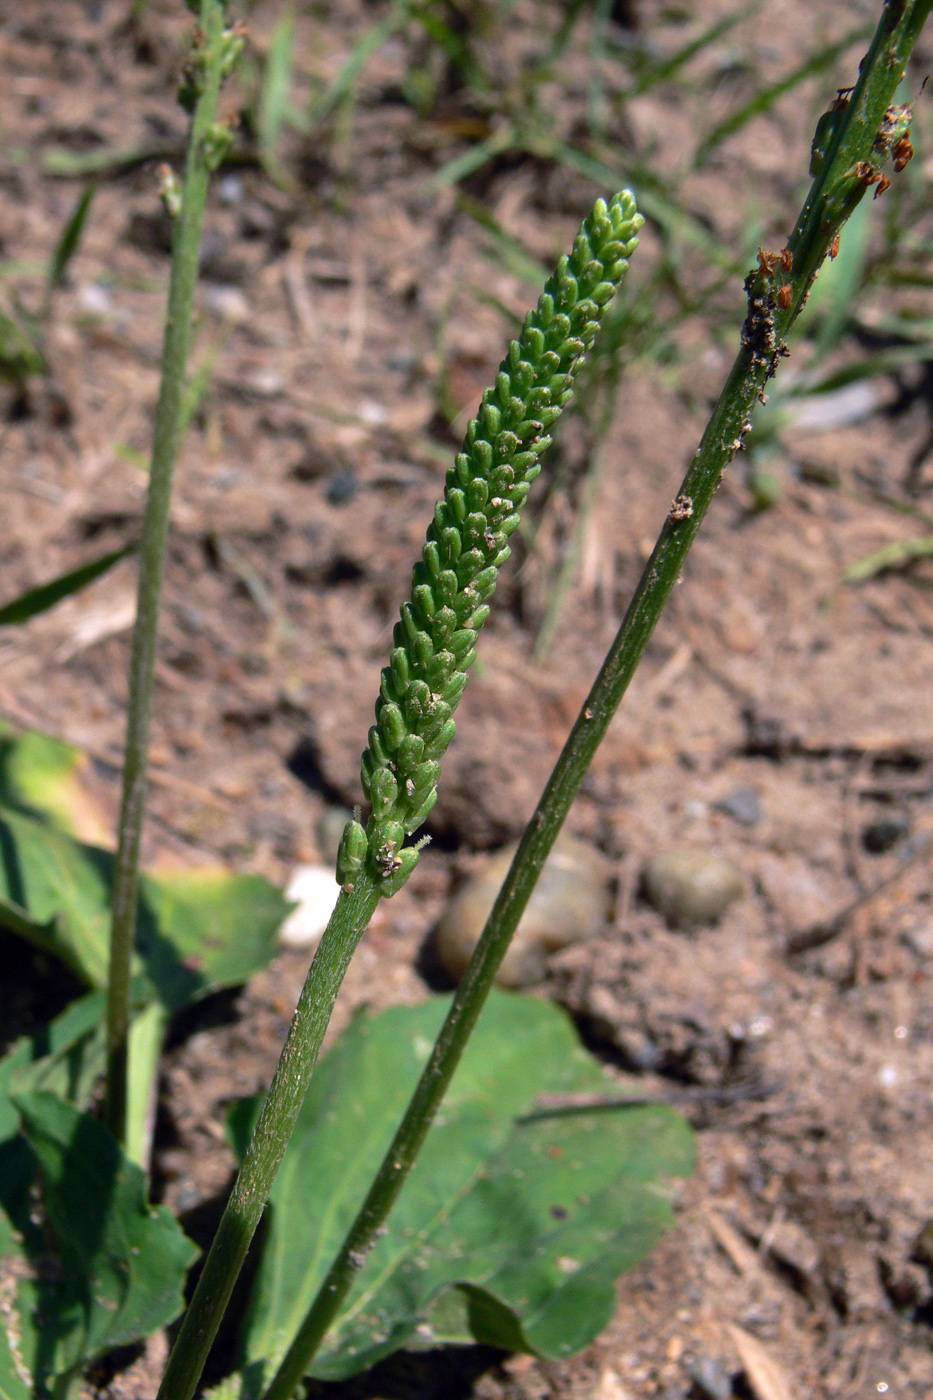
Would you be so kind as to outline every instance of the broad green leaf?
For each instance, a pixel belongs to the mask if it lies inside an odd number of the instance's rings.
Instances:
[[[51,920],[44,922],[31,918],[25,910],[13,901],[0,899],[0,927],[41,947],[47,946],[48,940],[54,935],[55,921]]]
[[[218,989],[242,984],[271,961],[277,952],[277,931],[294,906],[278,889],[260,876],[234,875],[220,868],[143,875],[138,941],[145,971],[155,986],[161,1001],[173,1012]]]
[[[32,1400],[28,1386],[18,1369],[5,1330],[0,1326],[0,1400]]]
[[[181,1310],[183,1281],[198,1252],[166,1209],[147,1205],[143,1173],[124,1157],[112,1136],[97,1122],[49,1093],[19,1095],[15,1102],[24,1136],[3,1145],[8,1170],[0,1171],[0,1243],[17,1280],[8,1335],[21,1367],[33,1378],[34,1392],[44,1394],[55,1378],[66,1377],[106,1351],[142,1338],[173,1320]],[[44,1212],[52,1238],[35,1223],[30,1191],[37,1170]]]
[[[18,1039],[0,1060],[0,1143],[19,1132],[19,1118],[10,1101],[12,1095],[38,1091],[52,1092],[79,1108],[85,1108],[104,1063],[106,995],[102,992],[92,992],[72,1003],[56,1018],[32,1034]],[[138,1000],[139,984],[134,987],[134,1005]]]
[[[80,591],[106,573],[136,549],[135,544],[105,554],[46,583],[34,587],[0,608],[0,625],[21,624],[38,615],[47,611],[65,598]]]
[[[580,1045],[567,1015],[550,1004],[499,993],[490,999],[423,1151],[390,1219],[388,1234],[376,1244],[310,1371],[317,1378],[342,1380],[395,1350],[456,1341],[481,1341],[551,1357],[568,1356],[592,1341],[613,1315],[616,1277],[639,1261],[673,1220],[666,1183],[694,1169],[692,1131],[671,1109],[653,1105],[593,1106],[594,1099],[615,1099],[615,1087]],[[450,1003],[436,998],[422,1005],[358,1018],[320,1064],[272,1193],[268,1232],[244,1331],[244,1362],[250,1381],[282,1357],[346,1233],[395,1129]],[[536,1105],[554,1095],[584,1104],[570,1112],[536,1111]],[[242,1146],[247,1126],[243,1112],[233,1119],[234,1135]]]
[[[95,845],[109,845],[112,839],[112,832],[105,813],[95,800],[86,781],[92,765],[86,753],[61,740],[37,731],[15,729],[0,721],[0,806],[8,806],[35,816],[44,817],[65,834]]]
[[[145,974],[162,1004],[172,1013],[219,988],[240,984],[268,963],[276,952],[276,932],[292,906],[278,890],[262,878],[207,869],[143,876],[138,925],[136,970]],[[17,812],[0,809],[0,927],[7,927],[60,958],[93,987],[105,986],[108,960],[109,900],[113,867],[112,853],[75,841],[58,830]],[[31,929],[4,915],[4,905],[34,921]]]
[[[16,1094],[38,1091],[52,1092],[78,1109],[85,1109],[104,1071],[106,994],[94,991],[76,1001],[51,1022],[30,1035],[19,1038],[0,1060],[0,1144],[19,1132],[19,1117],[11,1101]],[[148,1161],[157,1066],[168,1015],[141,978],[136,980],[132,990],[129,1072],[129,1100],[127,1118],[127,1156],[142,1167]]]
[[[0,898],[27,912],[46,932],[31,939],[36,945],[62,959],[91,986],[105,986],[107,972],[109,875],[112,857],[79,844],[53,828],[14,811],[0,811]],[[24,929],[13,926],[12,931],[26,937]]]

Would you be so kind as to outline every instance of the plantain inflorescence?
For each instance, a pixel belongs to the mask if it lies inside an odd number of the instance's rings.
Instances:
[[[571,397],[573,380],[625,273],[643,221],[628,190],[598,202],[580,230],[569,256],[562,256],[535,309],[527,314],[519,340],[511,342],[492,389],[486,390],[437,504],[407,602],[403,603],[388,667],[383,670],[376,715],[361,765],[362,783],[373,813],[365,831],[357,817],[346,826],[338,858],[337,879],[347,888],[365,865],[386,897],[400,889],[418,861],[419,845],[403,847],[404,837],[422,825],[436,801],[440,759],[454,737],[453,713],[464,691],[479,632],[488,615],[499,569],[510,555],[508,542],[550,439],[548,433]]]

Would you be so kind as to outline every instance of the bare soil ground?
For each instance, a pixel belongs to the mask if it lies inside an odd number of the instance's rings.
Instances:
[[[676,594],[572,815],[571,828],[610,856],[618,870],[614,921],[601,940],[556,955],[540,993],[567,1005],[596,1053],[682,1107],[699,1130],[700,1170],[682,1191],[678,1228],[620,1287],[617,1319],[588,1353],[560,1366],[472,1351],[394,1362],[348,1386],[314,1386],[316,1396],[598,1400],[742,1395],[917,1400],[933,1395],[933,910],[925,834],[933,831],[933,563],[844,585],[844,568],[882,544],[923,534],[924,452],[932,413],[928,380],[880,383],[890,411],[823,434],[787,429],[775,506],[756,512],[738,462],[721,488]],[[319,858],[318,821],[329,807],[359,801],[358,764],[394,620],[454,443],[441,409],[470,410],[501,356],[508,312],[520,315],[536,292],[500,261],[451,188],[431,189],[432,172],[466,148],[486,119],[452,83],[421,116],[399,94],[413,51],[394,40],[366,68],[355,105],[311,136],[286,133],[278,186],[248,155],[218,178],[208,211],[195,362],[215,361],[178,469],[158,675],[149,848],[285,879],[297,863]],[[668,364],[636,357],[622,383],[574,585],[549,652],[532,656],[581,489],[581,425],[561,440],[534,508],[537,550],[518,545],[462,709],[426,856],[409,888],[381,909],[348,975],[333,1029],[357,1006],[416,1000],[426,993],[417,954],[455,882],[486,852],[519,833],[614,630],[730,362],[743,304],[737,281],[721,294],[734,319],[728,334],[686,322]],[[135,536],[143,501],[167,267],[154,157],[104,172],[69,286],[55,297],[45,335],[51,374],[0,390],[0,599]],[[40,272],[82,185],[45,167],[49,148],[181,151],[185,119],[173,101],[186,23],[183,5],[154,0],[134,20],[117,0],[27,1],[0,11],[0,253],[8,289],[37,304]],[[164,1073],[155,1187],[203,1243],[232,1174],[221,1126],[230,1099],[266,1085],[306,968],[307,955],[290,951],[237,997],[216,998],[175,1031]],[[83,745],[95,759],[103,798],[115,808],[134,573],[129,561],[86,594],[0,640],[0,714]],[[781,0],[704,50],[681,100],[660,89],[631,103],[629,135],[661,173],[676,166],[701,120],[709,126],[750,94],[748,68],[771,82],[878,6]],[[803,183],[816,104],[854,72],[856,49],[718,150],[684,190],[727,248],[747,235],[779,248]],[[469,193],[544,263],[569,242],[598,187],[543,157],[508,156],[473,177]],[[650,854],[683,843],[729,855],[745,873],[748,891],[716,928],[676,933],[638,899],[638,870]],[[382,7],[342,0],[299,11],[296,94],[333,75]],[[668,52],[732,7],[712,0],[683,15],[650,2],[615,10]],[[494,81],[513,82],[547,6],[516,5],[509,45],[485,55]],[[572,135],[587,107],[586,44],[547,100],[559,131]],[[162,1342],[100,1382],[118,1396],[153,1395]],[[254,52],[263,55],[283,8],[269,0],[248,15]],[[761,819],[746,825],[716,805],[741,788],[757,793]],[[884,818],[899,822],[900,841],[872,854],[864,831]],[[687,251],[683,271],[691,295],[710,272]],[[37,979],[15,1015],[37,1014],[45,983]],[[816,947],[806,935],[863,899]],[[650,224],[639,255],[656,264],[662,244]]]

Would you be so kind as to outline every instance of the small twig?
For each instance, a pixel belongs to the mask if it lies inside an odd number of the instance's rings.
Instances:
[[[780,1089],[779,1084],[756,1082],[719,1087],[671,1088],[660,1094],[600,1095],[542,1095],[534,1109],[516,1119],[519,1124],[581,1113],[649,1106],[727,1105],[736,1103],[761,1101],[774,1096]]]

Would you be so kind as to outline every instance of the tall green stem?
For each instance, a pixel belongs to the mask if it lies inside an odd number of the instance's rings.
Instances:
[[[113,884],[107,1014],[106,1087],[106,1122],[120,1142],[125,1138],[127,1106],[127,1072],[131,973],[139,887],[139,858],[146,797],[154,669],[173,476],[182,433],[181,414],[204,211],[211,168],[215,165],[216,146],[210,139],[215,129],[219,93],[229,56],[222,0],[200,0],[199,90],[192,117],[178,212],[175,219],[168,304],[161,367],[161,382],[154,426],[150,479],[140,548],[137,611],[131,650],[126,739],[118,845]]]
[[[401,1123],[356,1219],[262,1400],[289,1400],[325,1337],[411,1170],[470,1036],[544,864],[583,779],[630,682],[674,585],[724,470],[741,445],[753,409],[783,352],[783,341],[834,238],[868,186],[866,171],[854,180],[846,178],[854,165],[888,154],[878,150],[877,139],[907,59],[933,1],[886,6],[840,130],[789,239],[791,268],[782,278],[766,265],[750,275],[746,283],[749,307],[741,348],[610,650],[575,723],[520,844],[468,968]],[[780,284],[791,288],[786,307],[781,305]]]
[[[337,865],[343,891],[314,959],[270,1090],[163,1379],[159,1400],[190,1400],[295,1122],[346,967],[380,897],[390,897],[407,878],[418,858],[419,847],[402,844],[434,804],[440,757],[454,734],[451,716],[463,692],[498,570],[508,555],[508,540],[548,442],[546,431],[570,397],[574,375],[622,276],[642,222],[629,192],[597,202],[568,255],[564,256],[501,366],[495,388],[487,391],[435,511],[421,562],[415,567],[411,597],[402,607],[390,666],[384,670],[374,725],[362,762],[362,781],[374,808],[368,832],[354,819],[345,829]]]
[[[364,783],[377,811],[367,832],[355,822],[347,830],[340,865],[346,886],[312,965],[272,1086],[160,1389],[159,1400],[190,1400],[297,1115],[342,975],[381,894],[391,894],[411,870],[418,850],[401,842],[424,818],[436,783],[435,759],[450,739],[449,715],[459,695],[504,550],[503,522],[523,499],[547,427],[565,401],[574,368],[591,339],[603,289],[592,246],[582,246],[577,263],[566,259],[506,362],[457,463],[400,625],[364,763]],[[792,238],[794,272],[766,264],[748,278],[749,310],[738,358],[608,656],[530,824],[409,1111],[355,1226],[269,1393],[281,1400],[300,1378],[356,1273],[355,1243],[365,1254],[404,1180],[473,1026],[550,847],[648,641],[723,472],[749,426],[749,415],[783,351],[783,339],[835,234],[868,186],[868,174],[846,162],[871,159],[879,129],[865,111],[883,119],[907,56],[933,0],[887,5],[858,87]],[[624,250],[605,220],[623,218],[622,208],[601,206],[586,236],[608,239],[606,256],[618,270]],[[495,517],[481,520],[483,474],[493,480]],[[585,283],[579,331],[559,307],[565,294],[571,311]],[[462,530],[472,548],[461,559]]]
[[[241,1268],[292,1131],[347,967],[381,897],[375,881],[364,871],[359,874],[351,891],[343,890],[311,966],[270,1088],[173,1350],[158,1393],[158,1400],[190,1400]]]

